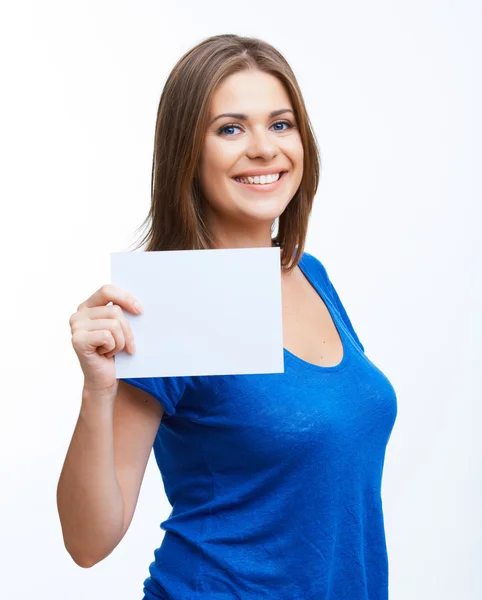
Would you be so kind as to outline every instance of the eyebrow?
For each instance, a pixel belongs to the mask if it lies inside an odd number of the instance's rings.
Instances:
[[[222,113],[213,119],[210,123],[210,125],[214,123],[217,120],[223,117],[229,117],[234,118],[238,120],[244,121],[248,120],[247,114],[239,113]],[[290,112],[294,115],[293,110],[286,108],[273,111],[269,114],[269,118],[273,118],[283,113]]]

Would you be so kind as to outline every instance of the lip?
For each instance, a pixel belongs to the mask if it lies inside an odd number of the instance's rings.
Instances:
[[[278,188],[284,180],[287,173],[286,171],[282,172],[281,171],[281,175],[278,180],[272,183],[266,184],[248,184],[237,181],[235,178],[231,178],[236,184],[242,186],[246,189],[259,193],[272,191]]]
[[[242,173],[238,173],[235,177],[241,177],[245,178],[249,176],[253,177],[277,173],[282,173],[286,171],[286,169],[275,166],[266,167],[248,170]]]

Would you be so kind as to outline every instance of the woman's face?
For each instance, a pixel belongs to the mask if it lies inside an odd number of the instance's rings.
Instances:
[[[277,78],[264,72],[246,70],[229,76],[218,88],[213,96],[203,150],[199,168],[199,183],[207,203],[204,210],[209,228],[220,245],[228,247],[271,245],[271,226],[274,220],[282,214],[299,187],[303,172],[303,146],[288,93]],[[262,183],[250,183],[246,178],[242,184],[234,177],[256,175],[260,172],[277,176],[282,173],[280,180],[265,187]],[[224,113],[238,113],[230,116],[218,116]]]

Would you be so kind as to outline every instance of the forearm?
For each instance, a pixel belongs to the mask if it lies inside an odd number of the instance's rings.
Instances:
[[[122,536],[124,516],[124,505],[121,489],[115,473],[113,431],[113,417],[114,397],[100,397],[90,394],[84,390],[80,413],[62,470],[57,489],[57,502],[65,546],[76,563],[84,567],[91,566],[109,555],[119,542]]]

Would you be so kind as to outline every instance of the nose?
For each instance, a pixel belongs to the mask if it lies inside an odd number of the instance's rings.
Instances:
[[[247,156],[252,159],[259,158],[271,159],[278,154],[278,147],[274,135],[264,129],[262,125],[259,129],[255,130],[249,140],[247,152]]]

